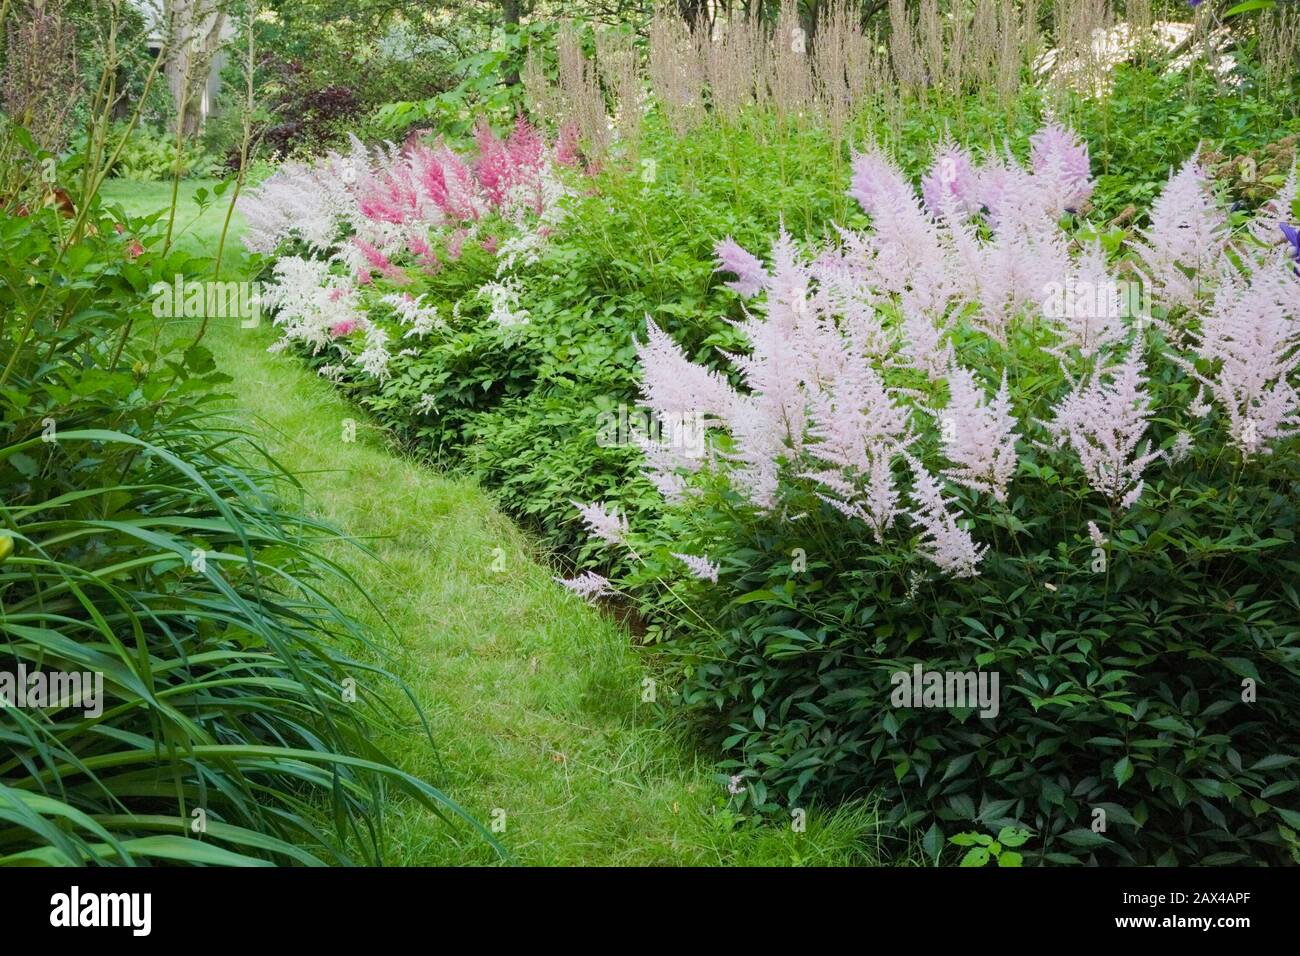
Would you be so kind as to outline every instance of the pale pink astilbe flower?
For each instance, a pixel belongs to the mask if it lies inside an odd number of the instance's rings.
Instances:
[[[1141,231],[1142,239],[1133,244],[1149,280],[1153,299],[1168,308],[1183,307],[1194,309],[1209,286],[1206,277],[1217,273],[1227,239],[1227,218],[1214,197],[1198,156],[1194,155],[1178,170],[1171,175],[1160,195],[1152,205],[1149,226]]]
[[[585,600],[590,601],[603,596],[613,594],[609,580],[602,576],[591,571],[587,571],[582,574],[569,579],[557,577],[554,579],[563,586]]]
[[[863,521],[870,528],[877,543],[883,543],[883,535],[893,524],[896,517],[903,513],[899,507],[901,496],[894,477],[892,463],[897,450],[884,444],[878,444],[867,449],[864,456],[867,461],[866,469],[825,469],[806,472],[802,476],[818,483],[829,493],[816,492],[818,497],[846,516]]]
[[[935,220],[927,214],[910,182],[879,146],[854,156],[852,182],[849,193],[873,220],[870,233],[858,234],[840,230],[846,253],[855,260],[872,283],[880,289],[897,294],[910,290],[921,306],[939,312],[949,299],[953,282]]]
[[[824,328],[835,349],[823,356],[807,406],[809,444],[805,447],[810,458],[832,468],[812,471],[804,475],[822,485],[833,497],[819,493],[820,497],[845,514],[866,522],[879,542],[899,512],[897,492],[892,472],[892,460],[912,440],[908,411],[898,404],[878,371],[864,359],[864,350],[873,333],[869,326],[851,325],[839,332],[829,321]]]
[[[1187,431],[1180,431],[1175,437],[1174,443],[1166,453],[1166,458],[1170,465],[1180,463],[1189,456],[1193,448],[1193,439]]]
[[[990,399],[975,378],[974,373],[953,362],[948,376],[949,402],[941,414],[941,438],[945,457],[957,466],[944,471],[945,477],[968,488],[990,494],[999,502],[1005,502],[1007,487],[1017,467],[1015,419],[1012,413],[1005,370],[999,391]]]
[[[929,170],[922,176],[921,185],[925,207],[931,215],[937,218],[967,217],[978,213],[981,207],[978,176],[971,154],[963,147],[946,138],[938,147]]]
[[[1272,255],[1247,279],[1227,275],[1220,285],[1195,337],[1194,353],[1213,370],[1202,375],[1190,361],[1176,356],[1174,360],[1198,381],[1227,416],[1231,440],[1244,456],[1273,453],[1271,442],[1300,433],[1300,396],[1290,378],[1300,365],[1300,281],[1284,256]]]
[[[673,556],[682,561],[693,576],[701,580],[717,583],[720,570],[720,565],[709,561],[708,556],[696,556],[682,553],[672,552]]]
[[[912,470],[914,481],[911,495],[917,507],[909,514],[921,528],[922,536],[918,552],[946,573],[959,578],[977,576],[979,564],[989,546],[977,546],[970,534],[958,522],[958,517],[951,509],[952,502],[944,498],[939,481],[915,458],[908,455],[907,460]]]
[[[970,325],[1004,345],[1013,320],[1027,308],[1040,307],[1048,290],[1055,285],[1064,286],[1069,279],[1070,259],[1065,235],[1052,221],[1042,218],[1034,228],[1018,215],[1000,220],[991,239],[982,239],[968,223],[952,222],[948,238],[952,253],[953,269],[961,274],[963,281],[959,290],[961,299],[979,307],[969,317]]]
[[[1151,451],[1151,440],[1143,441],[1150,417],[1149,399],[1143,388],[1143,363],[1140,346],[1135,341],[1122,364],[1098,371],[1087,379],[1081,379],[1054,409],[1055,417],[1047,426],[1059,447],[1070,446],[1077,455],[1090,486],[1112,503],[1127,508],[1136,503],[1144,484],[1142,474],[1147,465],[1161,456],[1159,451]]]
[[[610,510],[602,503],[582,504],[575,501],[570,501],[580,514],[590,533],[597,538],[610,544],[625,544],[629,528],[626,517]]]
[[[1050,205],[1058,214],[1062,211],[1077,211],[1092,194],[1094,186],[1091,176],[1088,145],[1072,130],[1056,122],[1049,122],[1030,138],[1030,162],[1036,179],[1051,198]]]
[[[937,382],[943,380],[953,357],[953,346],[948,339],[951,329],[946,323],[936,321],[920,309],[909,307],[905,299],[902,308],[903,317],[899,326],[901,351],[913,367],[925,374],[930,381]]]
[[[1054,180],[1037,177],[1013,158],[1008,147],[1004,147],[1001,153],[992,153],[978,171],[976,186],[976,198],[987,211],[987,219],[996,232],[1016,232],[1024,234],[1036,234],[1056,223],[1063,209],[1054,189]]]
[[[1108,269],[1105,252],[1098,240],[1086,244],[1066,282],[1051,284],[1043,312],[1058,338],[1056,343],[1043,347],[1046,351],[1064,360],[1069,350],[1076,350],[1085,360],[1123,339],[1127,331],[1123,318],[1129,309],[1129,298]]]
[[[662,421],[692,421],[705,430],[709,419],[726,419],[737,396],[723,375],[702,365],[691,362],[672,338],[662,331],[648,315],[646,341],[635,343],[642,373],[640,391],[647,407]],[[696,472],[702,466],[703,458],[680,444],[641,436],[639,443],[645,456],[644,474],[669,501],[680,501],[685,488],[680,471]]]
[[[664,418],[686,414],[697,414],[724,417],[736,397],[735,392],[722,374],[703,365],[691,362],[672,338],[647,315],[646,341],[635,344],[642,371],[640,391],[650,409]]]
[[[731,272],[738,276],[736,280],[725,283],[726,287],[736,292],[744,298],[749,298],[760,292],[768,279],[768,275],[760,260],[737,243],[730,235],[716,243],[714,252],[717,263],[715,270]]]
[[[1300,184],[1297,163],[1293,162],[1288,175],[1279,191],[1267,202],[1260,207],[1249,225],[1250,232],[1259,241],[1269,246],[1280,244],[1284,241],[1281,226],[1294,224],[1296,218],[1293,211],[1293,205],[1300,196]]]
[[[1106,548],[1107,540],[1094,521],[1090,520],[1087,523],[1087,528],[1090,539],[1094,547],[1102,549]]]
[[[725,421],[734,440],[732,481],[757,506],[768,510],[775,506],[781,465],[795,461],[803,450],[812,396],[844,367],[844,335],[865,335],[863,328],[852,326],[842,335],[833,317],[824,314],[826,299],[809,293],[814,279],[788,235],[783,230],[772,248],[772,264],[766,298],[766,314],[753,315],[737,326],[751,344],[750,354],[729,355],[748,391],[734,400]]]

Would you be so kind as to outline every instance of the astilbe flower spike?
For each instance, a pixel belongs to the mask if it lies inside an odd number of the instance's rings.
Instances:
[[[720,569],[720,565],[712,562],[706,556],[702,557],[682,553],[672,552],[673,556],[682,561],[693,576],[701,580],[717,583]]]
[[[999,502],[1006,502],[1007,488],[1017,466],[1015,419],[1012,413],[1005,369],[1000,388],[991,400],[977,383],[974,373],[953,362],[948,379],[950,399],[940,418],[944,456],[956,466],[943,472],[949,479],[974,490],[989,493]]]
[[[556,577],[555,580],[563,586],[585,600],[591,601],[596,598],[614,593],[611,588],[608,579],[591,571],[587,571],[582,574],[572,578],[564,578]]]
[[[611,511],[602,503],[583,504],[572,501],[590,532],[597,538],[607,543],[616,545],[625,544],[629,528],[626,517]]]
[[[977,576],[979,564],[988,549],[987,545],[977,546],[968,531],[959,525],[957,516],[950,508],[951,502],[944,498],[939,481],[916,459],[909,455],[907,459],[913,473],[913,487],[911,495],[917,507],[909,513],[923,532],[918,552],[945,572],[959,578]]]
[[[1161,457],[1160,451],[1150,451],[1151,440],[1143,441],[1150,417],[1149,399],[1143,389],[1144,369],[1140,345],[1136,340],[1120,365],[1099,370],[1087,379],[1081,379],[1054,409],[1055,419],[1046,425],[1060,447],[1070,446],[1076,454],[1091,487],[1114,504],[1128,509],[1137,502],[1144,486],[1143,472],[1147,465]]]
[[[1196,308],[1207,289],[1204,276],[1213,274],[1221,258],[1227,235],[1226,216],[1216,203],[1198,156],[1194,155],[1180,169],[1173,173],[1152,206],[1149,227],[1141,231],[1142,239],[1134,244],[1152,288],[1152,296],[1160,304],[1170,308],[1181,307]]]

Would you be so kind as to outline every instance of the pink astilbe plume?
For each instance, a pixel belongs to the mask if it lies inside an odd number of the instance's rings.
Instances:
[[[932,381],[942,381],[953,358],[953,347],[948,337],[951,330],[946,323],[937,323],[921,310],[909,307],[905,299],[903,306],[903,318],[899,328],[901,335],[901,351],[913,367],[922,372]]]
[[[855,261],[866,279],[877,289],[897,294],[909,292],[920,307],[935,311],[941,310],[949,297],[951,284],[956,278],[950,275],[936,222],[925,211],[913,187],[898,167],[877,145],[854,157],[850,194],[872,219],[872,230],[864,235],[841,231],[847,256]]]
[[[410,281],[405,272],[390,261],[381,251],[359,236],[354,236],[351,241],[371,269],[379,272],[391,281],[400,285]]]
[[[625,544],[629,528],[626,517],[611,511],[602,503],[582,504],[575,501],[571,501],[593,536],[610,544]]]
[[[528,190],[534,186],[544,164],[545,142],[540,134],[520,115],[507,141],[503,141],[495,135],[485,118],[480,118],[476,131],[477,158],[473,167],[476,178],[489,204],[497,208],[506,205],[512,189]]]
[[[804,473],[803,477],[813,480],[826,490],[816,492],[819,498],[847,517],[863,521],[870,529],[877,543],[883,543],[883,536],[902,512],[899,506],[901,498],[893,473],[892,463],[896,453],[896,447],[881,443],[867,448],[863,456],[866,461],[866,467],[815,470]]]
[[[636,350],[642,369],[641,392],[649,407],[664,417],[695,413],[714,416],[725,416],[736,396],[734,391],[721,373],[690,361],[675,341],[647,315],[646,342],[636,342]]]
[[[1059,340],[1044,350],[1064,360],[1069,350],[1077,350],[1082,358],[1088,359],[1100,351],[1122,340],[1127,333],[1123,318],[1129,311],[1130,297],[1108,269],[1105,253],[1098,240],[1085,244],[1076,266],[1065,283],[1054,283],[1050,288],[1043,312]]]
[[[989,546],[977,546],[969,533],[958,524],[958,517],[950,508],[952,502],[944,498],[940,484],[915,458],[907,456],[914,480],[911,495],[917,507],[909,514],[921,528],[922,536],[918,552],[946,573],[958,578],[978,576],[978,566]]]
[[[715,244],[714,251],[717,264],[715,271],[725,271],[734,273],[738,279],[725,283],[725,286],[745,298],[749,298],[761,291],[768,278],[767,273],[759,259],[741,246],[733,238],[728,236]]]
[[[707,556],[702,557],[682,553],[672,552],[673,556],[682,561],[693,576],[701,580],[717,583],[720,569],[720,565],[709,561]]]
[[[1049,122],[1030,138],[1030,162],[1036,179],[1051,198],[1051,206],[1058,214],[1062,211],[1076,211],[1091,196],[1094,186],[1091,176],[1089,155],[1087,144],[1071,130],[1055,122]]]
[[[1026,309],[1040,307],[1048,290],[1055,284],[1064,285],[1068,280],[1070,261],[1066,236],[1050,219],[1041,219],[1034,229],[1021,217],[1021,207],[1014,207],[1014,214],[999,220],[991,239],[982,239],[969,223],[952,222],[948,236],[952,252],[953,268],[964,278],[959,289],[960,300],[979,306],[969,320],[976,329],[1004,344],[1012,320]]]
[[[1293,211],[1294,204],[1300,197],[1300,180],[1297,163],[1293,162],[1288,175],[1279,191],[1267,202],[1260,207],[1249,226],[1251,233],[1257,240],[1266,245],[1279,245],[1284,242],[1281,227],[1293,224],[1297,218]]]
[[[1202,375],[1191,362],[1177,357],[1173,359],[1204,387],[1227,417],[1231,440],[1244,457],[1274,452],[1270,442],[1300,434],[1300,397],[1291,379],[1300,364],[1300,281],[1284,257],[1274,254],[1246,280],[1229,274],[1217,290],[1213,303],[1203,318],[1193,351],[1211,371]]]
[[[1017,467],[1015,419],[1012,414],[1005,369],[999,391],[990,399],[976,381],[974,373],[953,362],[948,378],[950,398],[940,417],[944,456],[956,466],[943,472],[949,479],[974,490],[990,494],[1000,502],[1005,502],[1007,487]]]
[[[963,147],[949,140],[940,144],[929,169],[921,178],[922,193],[926,209],[937,218],[975,215],[981,207],[978,191],[978,176],[970,153]]]
[[[589,601],[602,596],[613,594],[609,580],[602,576],[591,571],[587,571],[582,574],[573,578],[566,579],[558,577],[554,579],[566,588],[584,599]]]
[[[1216,201],[1198,157],[1194,155],[1177,171],[1173,173],[1151,208],[1149,226],[1141,231],[1142,240],[1133,243],[1152,287],[1152,297],[1167,308],[1182,307],[1195,308],[1207,289],[1204,276],[1214,274],[1220,262],[1227,239],[1227,223],[1225,214]]]
[[[1077,384],[1054,409],[1055,417],[1047,426],[1059,448],[1069,446],[1075,451],[1090,486],[1113,504],[1128,508],[1137,502],[1144,484],[1142,474],[1147,465],[1161,457],[1160,451],[1151,451],[1151,440],[1143,441],[1150,417],[1149,399],[1143,388],[1143,362],[1139,342],[1134,342],[1122,364],[1099,371]]]

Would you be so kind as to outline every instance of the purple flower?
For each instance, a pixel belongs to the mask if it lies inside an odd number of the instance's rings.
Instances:
[[[1285,223],[1280,223],[1279,225],[1287,241],[1295,250],[1293,258],[1300,264],[1300,229]],[[1300,272],[1299,267],[1296,272]]]

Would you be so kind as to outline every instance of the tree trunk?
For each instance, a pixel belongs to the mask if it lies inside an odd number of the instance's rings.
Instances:
[[[221,36],[226,20],[226,12],[220,8],[218,0],[167,0],[163,28],[167,53],[164,68],[175,106],[172,128],[188,138],[199,133],[208,110],[204,98],[212,64],[221,44]]]

